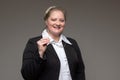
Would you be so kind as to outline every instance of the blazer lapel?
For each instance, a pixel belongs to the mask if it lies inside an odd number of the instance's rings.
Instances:
[[[71,64],[72,56],[73,55],[71,55],[73,51],[71,49],[71,45],[68,44],[63,41],[63,44],[66,56],[68,60],[68,63]]]
[[[55,56],[55,57],[59,59],[55,50],[52,45],[53,44],[49,44],[47,47],[47,49],[50,53],[50,54]]]
[[[64,48],[68,62],[69,68],[72,75],[73,73],[72,72],[74,71],[75,65],[77,61],[77,57],[75,49],[74,49],[73,45],[68,44],[63,41]]]

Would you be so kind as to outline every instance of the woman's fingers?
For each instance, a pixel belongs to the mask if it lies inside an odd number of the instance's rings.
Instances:
[[[44,38],[40,39],[37,43],[38,43],[38,45],[42,46],[46,46],[49,42],[49,38]]]
[[[37,42],[39,53],[42,58],[46,49],[47,45],[49,42],[50,41],[49,38],[43,38],[38,41]]]

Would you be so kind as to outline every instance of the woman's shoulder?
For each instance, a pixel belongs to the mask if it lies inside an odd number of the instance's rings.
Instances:
[[[40,36],[37,36],[29,38],[29,41],[31,41],[35,42],[41,39],[42,38],[41,34]]]
[[[71,42],[73,47],[75,48],[77,52],[81,52],[80,51],[77,41],[75,39],[68,37],[66,38]]]
[[[75,42],[77,41],[73,38],[69,37],[66,38],[71,42]]]

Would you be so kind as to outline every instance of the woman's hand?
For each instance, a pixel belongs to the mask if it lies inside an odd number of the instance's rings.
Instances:
[[[47,45],[50,41],[49,38],[43,38],[38,41],[37,42],[39,53],[40,57],[43,58],[44,53],[47,47]]]

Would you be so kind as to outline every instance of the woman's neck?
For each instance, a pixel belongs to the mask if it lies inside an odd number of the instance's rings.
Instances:
[[[56,41],[54,42],[58,42],[60,38],[60,35],[56,35],[52,34],[47,30],[48,34]]]
[[[54,42],[58,42],[60,38],[58,35],[58,37],[54,36],[50,36],[56,41]]]

